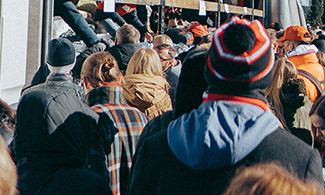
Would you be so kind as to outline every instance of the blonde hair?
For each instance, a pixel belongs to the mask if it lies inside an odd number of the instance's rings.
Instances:
[[[154,38],[154,44],[153,42],[154,47],[158,47],[156,46],[163,44],[167,44],[173,46],[173,42],[171,38],[167,35],[163,34],[159,35],[156,35]]]
[[[301,180],[293,175],[288,171],[281,166],[274,163],[268,163],[264,164],[258,164],[248,167],[242,168],[238,170],[236,175],[231,182],[226,191],[222,195],[320,195],[324,193],[321,184],[315,181],[307,183],[305,183]]]
[[[18,190],[16,189],[17,179],[17,174],[15,165],[12,160],[10,156],[5,142],[1,135],[0,138],[0,174],[0,194],[3,195],[11,195],[18,194]]]
[[[280,121],[283,125],[285,127],[286,127],[286,123],[283,116],[283,107],[280,98],[280,90],[284,81],[285,80],[289,78],[296,78],[297,74],[297,71],[295,65],[291,62],[285,58],[284,57],[275,61],[274,68],[272,74],[272,81],[271,85],[266,88],[265,90],[269,105],[274,114]]]
[[[128,64],[125,75],[136,74],[142,74],[156,76],[163,76],[163,72],[161,63],[158,55],[153,49],[147,48],[141,48],[133,55]]]
[[[95,88],[99,86],[100,83],[118,81],[118,79],[121,74],[120,70],[119,70],[117,61],[115,59],[109,52],[105,51],[102,52],[94,53],[87,58],[83,64],[81,72],[81,76],[87,78],[91,85],[91,86]]]
[[[271,44],[275,43],[277,39],[276,34],[277,33],[276,30],[268,28],[267,30],[266,28],[266,31],[271,41]]]

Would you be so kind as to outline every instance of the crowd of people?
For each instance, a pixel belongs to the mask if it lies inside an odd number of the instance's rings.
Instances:
[[[273,23],[266,28],[259,20],[252,21],[236,16],[230,17],[219,27],[212,31],[198,21],[188,22],[183,18],[181,9],[167,9],[166,31],[178,29],[162,35],[152,31],[149,17],[141,18],[139,10],[147,8],[128,4],[116,4],[116,13],[104,13],[103,2],[96,1],[91,24],[82,14],[75,13],[77,1],[55,0],[55,9],[68,9],[63,13],[56,11],[72,28],[86,46],[85,50],[77,51],[74,39],[65,35],[48,41],[47,65],[48,75],[45,82],[39,82],[23,89],[16,111],[0,100],[1,115],[0,158],[0,194],[79,194],[147,195],[160,194],[266,195],[281,194],[324,195],[325,167],[325,121],[325,40],[321,32],[301,26],[290,26],[284,29],[280,23]],[[99,39],[96,32],[106,32],[110,39]]]

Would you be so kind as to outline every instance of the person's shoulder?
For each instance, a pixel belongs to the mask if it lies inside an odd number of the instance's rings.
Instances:
[[[40,100],[44,98],[49,96],[47,91],[46,88],[47,88],[45,83],[43,83],[35,86],[33,86],[25,90],[24,91],[21,96],[21,100],[30,99],[36,99]]]
[[[139,110],[138,108],[130,106],[130,110],[131,108],[136,114],[137,112],[137,114],[140,118],[141,121],[147,123],[148,123],[149,119],[147,115]]]
[[[169,124],[173,119],[174,115],[174,112],[172,111],[167,111],[169,112],[165,112],[161,115],[154,118],[150,120],[143,130],[140,137],[139,143],[141,143],[151,137],[156,136],[161,133],[164,132],[168,133],[167,132],[167,128]],[[163,133],[164,135],[166,134],[164,133]],[[166,138],[167,140],[167,135]]]
[[[279,128],[268,136],[269,137],[266,137],[264,141],[267,142],[280,143],[277,145],[285,145],[288,147],[293,147],[289,149],[297,150],[295,149],[301,149],[303,148],[310,151],[313,150],[312,147],[311,147],[300,139],[292,134],[291,133]]]
[[[286,131],[279,128],[275,131],[266,137],[257,147],[244,161],[248,162],[248,165],[261,162],[277,162],[290,171],[295,174],[300,178],[305,179],[315,179],[321,182],[321,158],[317,150],[313,148],[303,141],[291,133]]]
[[[193,49],[189,51],[189,58],[196,58],[197,56],[206,55],[209,49],[207,48],[201,47],[203,48],[199,47],[196,47],[198,48],[193,48]]]
[[[257,148],[258,153],[265,157],[270,158],[274,160],[278,160],[285,163],[292,162],[296,164],[307,164],[310,156],[315,156],[314,154],[318,152],[313,148],[302,140],[296,136],[291,133],[286,131],[279,128],[268,136],[261,142]]]
[[[44,112],[53,98],[52,97],[48,92],[43,88],[39,86],[35,86],[24,91],[21,97],[20,98],[17,109],[21,113],[30,114],[35,115],[35,113],[30,113],[32,108],[40,112]]]
[[[34,86],[24,91],[21,98],[23,100],[42,102],[45,104],[49,104],[54,99],[63,99],[68,101],[69,100],[81,99],[85,96],[85,92],[83,88],[72,82],[68,81],[67,82],[53,83],[45,83]]]
[[[119,45],[124,48],[135,50],[137,50],[143,47],[142,44],[138,43],[126,43]]]
[[[121,48],[142,48],[142,45],[139,43],[124,43],[122,44],[118,44],[111,47],[107,49],[108,51],[111,50],[115,50]]]
[[[69,82],[70,81],[66,82],[63,84],[63,90],[71,90],[75,91],[80,92],[84,91],[84,88],[82,86],[75,84],[77,83]]]
[[[145,113],[141,112],[137,107],[131,106],[127,104],[126,105],[122,104],[112,104],[106,103],[108,104],[98,104],[91,107],[94,110],[98,113],[103,113],[106,115],[112,116],[116,116],[117,118],[122,117],[123,117],[122,121],[130,121],[135,122],[135,121],[143,124],[147,124],[149,120],[149,119]],[[116,115],[113,113],[121,113],[121,115]]]
[[[203,64],[205,63],[201,63],[205,61],[206,56],[208,52],[208,49],[204,48],[198,48],[196,49],[195,49],[189,52],[187,56],[183,62],[184,67],[185,66],[190,66],[187,64],[192,64],[190,65],[195,66],[198,62],[199,64]]]
[[[121,44],[115,45],[105,50],[109,52],[115,57],[114,55],[119,55],[123,54],[127,52],[134,52],[141,48],[141,45],[140,44],[129,43],[125,43]]]

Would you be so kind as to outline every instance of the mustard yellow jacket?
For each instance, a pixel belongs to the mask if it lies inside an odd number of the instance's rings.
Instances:
[[[123,87],[123,93],[125,97],[129,104],[133,106],[138,108],[139,110],[143,112],[151,119],[162,114],[167,111],[172,110],[172,106],[170,97],[168,94],[169,85],[165,78],[158,76],[152,76],[140,74],[134,74],[130,75],[125,75],[124,80],[122,85]]]

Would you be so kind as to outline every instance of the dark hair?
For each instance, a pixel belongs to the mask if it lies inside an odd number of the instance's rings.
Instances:
[[[203,37],[199,35],[199,36],[194,37],[193,45],[197,45],[201,42],[202,38]]]
[[[320,34],[322,35],[319,35],[318,39],[325,39],[325,35],[324,34]]]
[[[279,31],[279,30],[283,29],[283,25],[281,23],[275,22],[273,23],[271,23],[268,28],[275,29],[273,30]]]
[[[141,34],[140,34],[139,30],[134,27],[134,26],[129,24],[125,24],[117,30],[116,34],[117,44],[132,43],[138,43],[140,39]]]
[[[201,35],[194,37],[193,45],[197,45],[205,43],[209,43],[212,42],[213,35],[212,35],[208,34],[210,35],[206,35],[200,36]]]
[[[309,113],[309,117],[310,116],[314,114],[318,115],[320,117],[325,120],[325,96],[320,96],[315,102],[311,108]]]
[[[280,31],[276,33],[276,38],[278,39],[284,36],[284,31]]]
[[[209,34],[207,35],[202,36],[201,44],[204,43],[211,43],[213,38],[213,35]]]
[[[319,51],[324,52],[325,52],[325,40],[323,39],[319,39],[319,38],[314,40],[309,44],[311,44],[315,45],[318,49]]]
[[[282,29],[283,29],[283,25],[281,23],[275,22],[274,27],[275,30],[278,31]]]

